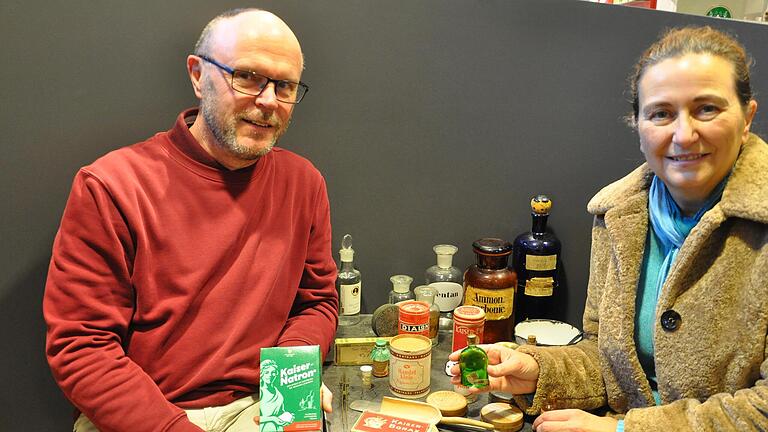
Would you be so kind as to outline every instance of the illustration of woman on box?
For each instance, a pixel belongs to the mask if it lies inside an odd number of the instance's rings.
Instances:
[[[260,432],[284,431],[283,426],[293,423],[294,415],[289,412],[285,411],[283,396],[275,385],[275,380],[278,374],[278,368],[276,363],[271,360],[266,360],[261,364],[260,378],[261,382],[260,387]]]

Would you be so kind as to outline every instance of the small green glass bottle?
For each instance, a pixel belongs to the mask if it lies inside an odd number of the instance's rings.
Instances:
[[[477,337],[473,332],[467,335],[468,345],[460,354],[459,362],[461,373],[461,382],[463,386],[469,387],[482,388],[488,386],[489,382],[487,371],[488,359],[486,352],[481,348],[476,345],[477,341]]]
[[[389,370],[390,353],[385,340],[381,339],[377,339],[374,347],[370,355],[372,362],[373,371],[372,372],[373,376],[378,377],[387,377]]]

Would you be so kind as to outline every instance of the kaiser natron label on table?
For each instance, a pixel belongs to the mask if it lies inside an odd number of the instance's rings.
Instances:
[[[277,431],[322,431],[322,419],[320,394],[321,380],[321,359],[318,345],[308,346],[261,348],[260,368],[260,417],[259,428],[260,432]]]

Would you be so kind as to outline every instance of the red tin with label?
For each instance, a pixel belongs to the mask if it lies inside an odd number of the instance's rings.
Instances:
[[[476,306],[464,305],[454,309],[454,323],[452,351],[463,349],[468,346],[467,335],[473,332],[477,337],[478,344],[483,342],[483,333],[485,321],[485,313],[482,308]]]
[[[426,302],[420,301],[410,300],[399,303],[399,319],[398,334],[419,334],[429,338],[429,324],[430,314],[429,306]]]

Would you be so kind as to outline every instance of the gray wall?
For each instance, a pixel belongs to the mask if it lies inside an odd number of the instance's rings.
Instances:
[[[487,235],[511,239],[529,227],[528,201],[534,193],[548,193],[556,205],[549,224],[562,240],[566,279],[561,307],[563,319],[579,325],[588,273],[590,219],[585,210],[586,201],[603,185],[623,175],[642,161],[635,135],[619,120],[626,110],[625,79],[635,58],[664,26],[704,22],[736,31],[755,57],[754,86],[768,92],[766,26],[575,1],[467,0],[310,1],[277,0],[257,3],[279,14],[297,31],[307,58],[306,80],[312,88],[281,145],[308,157],[324,172],[328,182],[334,229],[334,251],[344,233],[354,234],[357,261],[364,277],[364,309],[369,312],[385,301],[390,274],[407,273],[421,281],[425,268],[435,263],[431,247],[438,243],[458,244],[457,266],[464,268],[472,262],[471,241]],[[2,240],[0,281],[1,399],[0,430],[67,431],[71,409],[51,379],[43,354],[45,328],[40,307],[50,249],[74,172],[100,155],[170,127],[179,111],[195,103],[184,69],[184,60],[204,23],[219,11],[244,3],[198,0],[141,2],[76,0],[47,2],[4,0],[0,5],[2,117]],[[756,128],[765,135],[768,123],[759,113]],[[768,101],[758,92],[761,106]]]

